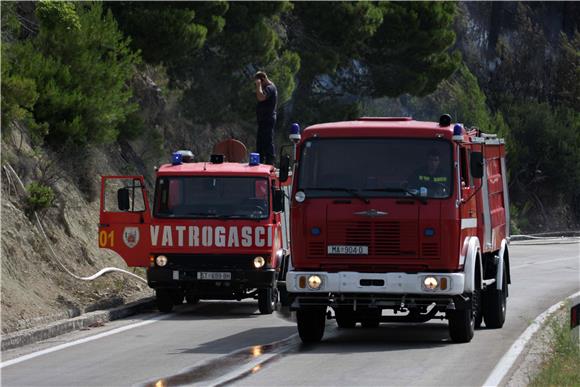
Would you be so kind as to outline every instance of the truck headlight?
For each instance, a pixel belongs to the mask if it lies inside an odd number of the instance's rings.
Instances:
[[[423,282],[423,283],[426,289],[433,290],[437,288],[438,284],[437,278],[430,276],[427,277],[426,276]]]
[[[312,289],[316,290],[322,287],[322,279],[320,276],[316,275],[312,275],[308,277],[308,286]]]
[[[156,261],[157,266],[163,267],[166,266],[166,265],[168,261],[167,257],[163,255],[160,255],[155,258],[155,263]]]
[[[261,256],[254,257],[253,264],[256,269],[262,268],[265,264],[266,263],[265,259]]]

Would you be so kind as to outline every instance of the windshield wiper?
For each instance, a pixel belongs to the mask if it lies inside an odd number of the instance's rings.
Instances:
[[[386,188],[381,188],[363,189],[363,191],[382,192],[396,192],[405,193],[410,196],[420,199],[422,202],[426,202],[428,197],[424,197],[420,195],[420,191],[418,190],[413,190],[405,188],[399,187],[384,187]]]
[[[308,188],[302,188],[305,190],[309,190],[330,191],[340,191],[349,193],[353,196],[361,200],[365,203],[370,203],[369,199],[361,195],[359,190],[341,187],[321,187],[323,188],[315,187],[312,187]]]

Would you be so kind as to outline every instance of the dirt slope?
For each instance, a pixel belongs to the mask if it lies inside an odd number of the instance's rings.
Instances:
[[[39,214],[47,237],[43,236],[34,220],[25,213],[25,197],[17,178],[9,169],[13,168],[25,186],[37,178],[43,165],[52,159],[40,150],[33,151],[26,138],[22,138],[17,130],[2,138],[1,253],[1,329],[3,333],[30,327],[53,320],[100,308],[122,303],[123,301],[152,294],[147,285],[122,274],[108,274],[93,281],[81,281],[70,275],[57,263],[57,258],[73,273],[79,276],[90,276],[105,267],[127,268],[123,260],[114,253],[99,249],[97,243],[97,231],[99,203],[97,198],[87,199],[87,194],[80,191],[75,178],[62,171],[51,185],[57,193],[57,201],[53,207]],[[103,174],[113,172],[109,166],[116,164],[104,153],[95,152],[95,165],[99,165]],[[95,173],[90,179],[94,187],[98,187],[99,175]],[[53,169],[60,168],[56,162]],[[57,257],[52,254],[51,247]]]

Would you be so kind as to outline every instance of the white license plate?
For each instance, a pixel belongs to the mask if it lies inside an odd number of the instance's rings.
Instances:
[[[359,246],[337,245],[328,245],[327,250],[328,254],[337,255],[368,255],[368,246]]]
[[[198,272],[197,275],[197,279],[202,280],[231,280],[231,273],[229,272]]]

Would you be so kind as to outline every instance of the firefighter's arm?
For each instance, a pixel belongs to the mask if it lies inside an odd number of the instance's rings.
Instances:
[[[256,85],[256,96],[258,101],[264,101],[267,99],[267,95],[262,88],[262,85],[260,80],[257,80],[255,81]]]

